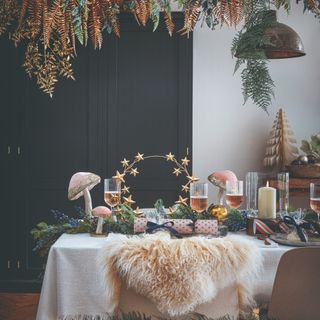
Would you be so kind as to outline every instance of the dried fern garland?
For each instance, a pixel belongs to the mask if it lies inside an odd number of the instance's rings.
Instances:
[[[95,49],[100,49],[103,41],[103,31],[112,32],[119,37],[120,33],[119,16],[120,12],[132,12],[138,24],[145,26],[150,19],[155,31],[158,27],[162,13],[169,35],[173,34],[175,26],[171,13],[172,4],[176,2],[184,14],[184,25],[182,29],[177,31],[182,35],[187,35],[193,31],[199,20],[213,30],[218,25],[222,26],[235,27],[244,21],[244,27],[236,36],[232,46],[232,54],[239,50],[254,51],[257,44],[263,42],[262,32],[264,27],[268,25],[268,20],[263,13],[272,5],[277,9],[284,8],[289,12],[292,0],[146,0],[0,0],[0,35],[7,33],[17,47],[22,41],[27,42],[25,60],[23,66],[30,77],[35,77],[39,88],[52,97],[56,83],[60,76],[70,79],[74,79],[71,61],[75,58],[77,44],[86,46],[90,39]],[[250,97],[257,106],[265,110],[271,104],[274,84],[269,74],[265,56],[261,50],[261,54],[250,59],[239,59],[236,63],[236,69],[243,65],[245,66],[241,74],[245,101]],[[304,9],[313,12],[316,18],[320,18],[320,0],[296,0],[304,2]]]

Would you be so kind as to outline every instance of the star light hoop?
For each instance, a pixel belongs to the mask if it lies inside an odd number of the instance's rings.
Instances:
[[[117,170],[113,178],[120,180],[124,184],[121,190],[121,195],[122,203],[131,206],[135,203],[129,190],[130,188],[125,183],[125,178],[128,173],[134,177],[135,177],[139,174],[136,164],[147,159],[156,158],[161,158],[174,163],[174,169],[172,173],[177,177],[180,175],[185,175],[187,181],[182,187],[181,191],[188,194],[190,183],[198,181],[200,179],[190,174],[188,167],[190,160],[185,156],[180,162],[176,159],[175,155],[170,152],[165,155],[154,155],[146,156],[138,152],[135,157],[133,161],[131,162],[125,158],[121,162],[123,170],[122,172]],[[184,198],[180,194],[178,200],[174,203],[181,204],[187,206],[188,197]],[[136,215],[140,213],[139,207],[138,206],[135,211]]]

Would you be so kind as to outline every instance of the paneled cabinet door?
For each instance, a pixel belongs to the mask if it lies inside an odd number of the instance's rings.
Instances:
[[[100,174],[98,137],[99,121],[97,98],[98,94],[96,58],[97,53],[90,48],[79,48],[74,67],[76,81],[60,79],[58,83],[52,99],[40,91],[33,82],[28,81],[24,107],[25,112],[23,133],[21,139],[23,163],[24,185],[22,192],[24,194],[23,211],[25,215],[24,235],[25,269],[29,274],[36,274],[43,265],[38,258],[38,254],[32,251],[34,243],[30,235],[30,229],[41,221],[51,223],[55,221],[51,209],[57,210],[68,215],[77,214],[76,206],[83,206],[83,198],[72,202],[67,199],[67,191],[70,178],[76,171],[93,172]],[[98,187],[92,193],[97,193]]]
[[[16,276],[20,269],[21,265],[19,258],[22,251],[21,244],[21,229],[20,227],[24,220],[21,211],[21,202],[23,202],[23,195],[18,187],[19,183],[24,182],[21,176],[20,147],[18,139],[21,128],[20,124],[21,116],[20,112],[21,110],[20,106],[23,93],[20,89],[21,80],[20,75],[16,74],[16,69],[21,69],[18,62],[22,55],[21,51],[15,49],[8,39],[0,38],[0,50],[1,54],[0,65],[0,89],[1,99],[0,106],[1,110],[0,123],[0,174],[1,178],[0,191],[1,214],[0,251],[0,280],[7,279]]]
[[[10,251],[12,251],[10,247],[11,237],[10,231],[12,230],[11,216],[9,211],[10,209],[10,191],[12,183],[10,174],[11,170],[10,160],[12,159],[11,152],[13,141],[10,122],[12,121],[10,94],[10,81],[6,76],[10,75],[10,61],[6,61],[9,56],[9,49],[7,45],[8,40],[0,39],[0,47],[2,59],[0,59],[0,83],[1,101],[0,106],[1,110],[0,123],[0,174],[2,178],[0,186],[1,219],[0,246],[0,279],[4,278],[7,276],[11,261]]]
[[[162,155],[172,152],[179,160],[187,154],[191,160],[192,132],[192,35],[188,38],[175,33],[170,37],[162,19],[156,32],[153,32],[151,22],[145,29],[138,26],[132,15],[123,15],[120,21],[121,27],[121,37],[108,36],[108,45],[103,47],[102,52],[109,58],[99,62],[102,70],[109,70],[107,79],[100,83],[106,92],[106,107],[105,122],[104,143],[106,147],[105,161],[107,174],[111,176],[120,165],[120,161],[125,157],[132,160],[138,151],[146,155]],[[185,179],[173,175],[173,163],[158,159],[150,159],[138,164],[139,175],[135,177],[128,175],[127,182],[130,186],[134,198],[140,207],[152,207],[158,198],[162,198],[167,206],[171,205],[177,200],[178,194]],[[183,14],[174,14],[175,30],[181,29],[183,24]],[[190,162],[190,172],[192,171]]]

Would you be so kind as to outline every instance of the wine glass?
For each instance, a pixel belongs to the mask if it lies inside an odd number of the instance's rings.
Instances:
[[[114,207],[118,205],[120,203],[121,193],[121,181],[118,179],[112,178],[110,179],[105,179],[104,182],[104,199],[107,205],[109,205],[111,209],[113,221],[117,221],[117,219],[114,211]]]
[[[232,208],[237,209],[240,207],[244,200],[243,191],[243,181],[237,180],[239,181],[228,181],[230,180],[226,181],[226,202],[228,206]]]
[[[318,219],[318,223],[320,220],[320,184],[314,183],[310,183],[310,205],[311,209],[317,213]]]
[[[190,184],[190,206],[195,212],[200,213],[206,210],[208,206],[208,184],[206,183],[196,182]]]

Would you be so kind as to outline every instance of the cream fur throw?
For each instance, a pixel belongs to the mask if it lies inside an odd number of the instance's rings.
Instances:
[[[257,272],[261,265],[262,260],[260,252],[255,244],[238,236],[229,236],[224,238],[208,239],[197,237],[193,237],[181,239],[171,239],[167,237],[160,237],[156,234],[142,238],[136,237],[128,238],[124,236],[114,236],[108,241],[100,256],[100,262],[103,266],[105,285],[109,299],[112,303],[113,311],[117,308],[120,298],[122,281],[129,287],[148,298],[155,304],[160,312],[172,316],[184,315],[193,311],[199,305],[214,299],[219,290],[235,282],[237,283],[240,309],[253,304],[253,284],[257,276]]]

